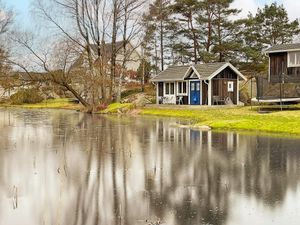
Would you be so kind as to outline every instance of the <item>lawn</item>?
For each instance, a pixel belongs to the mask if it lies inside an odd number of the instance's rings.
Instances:
[[[300,136],[300,110],[293,110],[277,111],[266,114],[262,114],[258,113],[257,108],[243,107],[237,108],[208,109],[203,110],[199,109],[175,109],[177,110],[154,108],[144,108],[141,113],[145,115],[150,115],[174,117],[192,120],[196,126],[207,125],[214,129],[231,130],[256,131],[291,134]]]

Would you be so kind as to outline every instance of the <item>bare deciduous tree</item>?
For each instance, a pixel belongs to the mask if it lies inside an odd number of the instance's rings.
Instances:
[[[51,81],[66,88],[86,107],[94,111],[99,104],[105,102],[110,102],[115,94],[120,97],[120,91],[122,87],[122,79],[126,70],[126,63],[129,59],[130,53],[127,49],[127,43],[133,40],[139,29],[137,15],[140,15],[136,12],[144,3],[144,1],[123,0],[51,0],[47,1],[41,0],[35,0],[35,14],[44,19],[41,25],[46,28],[48,33],[51,27],[51,35],[46,36],[48,41],[54,38],[60,40],[64,47],[58,49],[56,54],[41,54],[40,50],[30,45],[28,41],[19,37],[14,40],[28,52],[38,62],[40,67],[48,74],[43,79],[51,77]],[[119,78],[119,83],[116,79],[118,65],[123,68]],[[14,63],[28,73],[29,71],[26,65],[19,63]],[[117,38],[122,38],[124,44],[121,48],[117,46]],[[60,70],[60,80],[54,79],[53,73],[57,74]],[[121,51],[123,56],[120,63],[117,58]],[[48,52],[53,52],[53,46],[48,46]],[[55,62],[56,67],[49,66],[49,62]],[[72,58],[72,63],[68,63],[70,58]],[[76,55],[77,59],[72,56]]]

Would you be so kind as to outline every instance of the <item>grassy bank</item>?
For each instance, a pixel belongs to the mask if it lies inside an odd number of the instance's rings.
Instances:
[[[81,107],[81,105],[73,102],[66,98],[62,98],[60,99],[51,99],[42,101],[41,103],[30,104],[12,105],[14,104],[4,103],[0,105],[0,106],[5,107],[13,107],[32,108],[40,108],[59,109],[68,109],[79,110]]]
[[[238,108],[207,109],[203,110],[199,109],[176,109],[144,108],[141,112],[142,114],[147,115],[174,117],[193,120],[195,125],[208,125],[214,129],[231,130],[256,131],[267,132],[291,134],[295,135],[300,136],[300,110],[294,110],[278,111],[266,114],[262,114],[258,113],[256,108],[251,109],[250,107],[242,107]]]

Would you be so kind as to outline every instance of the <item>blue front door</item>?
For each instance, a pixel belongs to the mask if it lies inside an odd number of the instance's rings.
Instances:
[[[193,105],[200,105],[200,81],[191,81],[190,84],[190,104]]]

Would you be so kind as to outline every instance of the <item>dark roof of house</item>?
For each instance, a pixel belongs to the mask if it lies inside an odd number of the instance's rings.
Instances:
[[[275,45],[265,50],[265,53],[280,52],[286,52],[291,51],[300,50],[300,43],[295,43],[291,44],[287,44]]]
[[[104,50],[107,55],[111,55],[112,49],[112,43],[105,43],[104,48]],[[121,50],[123,47],[123,45],[124,41],[117,41],[116,44],[116,50],[117,52]],[[98,49],[97,45],[93,44],[92,46],[91,44],[91,47],[95,53],[99,50]]]
[[[170,66],[165,70],[161,72],[155,77],[152,79],[150,80],[153,82],[162,81],[166,81],[171,80],[169,81],[179,80],[183,80],[186,73],[190,67],[191,66]]]
[[[112,43],[105,43],[103,46],[103,51],[107,58],[110,58],[112,53]],[[73,63],[72,67],[74,68],[83,66],[85,57],[84,56],[83,57],[84,53],[80,55],[77,60]],[[116,44],[116,49],[118,55],[122,50],[124,41],[117,41]],[[96,56],[98,51],[98,46],[95,44],[91,44],[90,46],[93,51]],[[127,44],[131,47],[133,53],[133,51],[134,51],[139,55],[138,51],[134,48],[130,42],[128,40]],[[98,58],[97,57],[96,62],[100,59]],[[101,50],[102,52],[102,49]]]
[[[229,65],[229,63],[225,62],[218,62],[216,63],[196,64],[195,65],[183,66],[172,66],[163,71],[151,80],[152,82],[165,81],[169,81],[184,80],[185,76],[187,72],[191,67],[195,68],[195,69],[200,75],[202,79],[207,79],[216,72],[222,67],[227,64]]]

